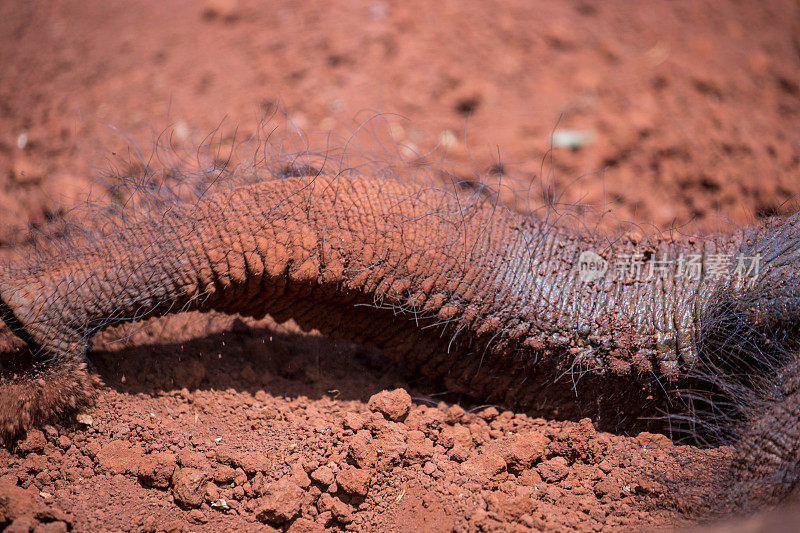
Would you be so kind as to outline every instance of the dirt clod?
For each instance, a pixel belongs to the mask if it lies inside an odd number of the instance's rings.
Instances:
[[[33,452],[41,453],[44,449],[46,442],[45,436],[43,432],[36,429],[28,431],[28,432],[23,440],[18,443],[18,448],[20,452],[25,454]]]
[[[330,467],[326,466],[321,466],[323,467],[318,468],[311,473],[311,479],[326,486],[326,487],[330,485],[334,482],[334,474]]]
[[[554,457],[554,458],[544,461],[539,465],[537,469],[542,479],[550,483],[554,483],[559,481],[566,477],[569,472],[567,460],[563,457]]]
[[[407,391],[403,389],[396,389],[392,391],[383,391],[370,397],[368,404],[369,408],[374,412],[381,413],[388,419],[394,421],[402,421],[409,413],[411,406],[411,398]]]
[[[185,507],[196,508],[200,506],[203,502],[205,494],[205,485],[207,478],[206,474],[202,471],[195,468],[187,467],[189,468],[180,468],[175,471],[172,478],[173,494],[177,503]]]
[[[264,496],[258,500],[255,514],[257,519],[265,523],[277,525],[283,524],[294,518],[300,511],[302,503],[305,498],[305,493],[300,487],[293,483],[283,480],[281,480],[270,484],[266,487]]]
[[[142,483],[148,486],[159,488],[168,488],[172,480],[176,467],[176,458],[174,454],[166,452],[159,452],[151,454],[145,455],[142,459],[139,464],[138,476]]]
[[[348,465],[341,469],[336,476],[336,481],[340,489],[347,493],[365,497],[369,488],[370,480],[370,475],[369,471]]]

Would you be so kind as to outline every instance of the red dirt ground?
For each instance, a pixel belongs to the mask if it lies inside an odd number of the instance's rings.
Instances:
[[[136,162],[135,144],[147,154],[154,138],[167,129],[182,141],[217,130],[227,143],[253,135],[278,105],[316,150],[345,140],[370,118],[369,132],[390,133],[391,145],[360,143],[389,159],[408,159],[435,149],[436,162],[462,178],[504,183],[513,198],[543,188],[549,201],[599,206],[619,221],[707,230],[783,212],[793,203],[800,160],[800,6],[790,1],[630,3],[515,1],[404,1],[258,2],[230,0],[125,2],[87,0],[48,2],[2,2],[0,10],[0,251],[24,240],[30,226],[44,228],[86,197],[109,198],[111,193],[98,178],[118,157]],[[105,333],[89,357],[105,384],[96,404],[71,423],[32,432],[12,450],[0,450],[0,523],[11,531],[118,530],[178,531],[223,529],[312,531],[324,528],[402,530],[628,529],[682,522],[680,517],[657,509],[667,494],[642,472],[643,465],[666,464],[677,448],[661,435],[625,436],[596,432],[591,420],[555,421],[493,407],[464,409],[371,351],[300,332],[293,326],[207,315],[188,315],[153,322],[134,331]],[[549,150],[554,130],[580,130],[592,136],[586,146]],[[524,211],[542,205],[541,195],[516,203]],[[697,461],[714,458],[725,450],[696,450]]]

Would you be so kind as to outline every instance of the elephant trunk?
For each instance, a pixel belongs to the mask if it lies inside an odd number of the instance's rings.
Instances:
[[[292,318],[305,328],[379,347],[414,370],[443,382],[450,390],[511,405],[547,409],[564,403],[564,391],[550,385],[564,375],[581,414],[608,391],[652,400],[651,374],[673,377],[698,359],[698,330],[708,296],[719,282],[709,275],[693,276],[678,269],[687,257],[703,263],[710,257],[733,253],[738,239],[694,241],[657,236],[641,242],[624,239],[609,241],[569,233],[550,223],[521,220],[489,197],[358,176],[305,176],[267,180],[246,186],[220,188],[203,198],[117,222],[113,229],[45,246],[25,264],[3,272],[0,291],[5,322],[35,347],[58,361],[80,361],[94,332],[114,324],[187,310],[216,311],[260,317],[268,313],[280,321]],[[581,388],[574,384],[584,373],[590,375]],[[658,272],[647,272],[657,260],[663,262]],[[569,410],[560,407],[556,414],[569,417]]]

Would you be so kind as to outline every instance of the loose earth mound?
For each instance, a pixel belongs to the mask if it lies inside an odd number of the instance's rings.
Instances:
[[[49,232],[88,194],[101,201],[119,201],[106,173],[136,175],[147,163],[153,141],[165,130],[158,146],[189,145],[213,130],[221,147],[238,144],[259,132],[266,116],[288,125],[289,151],[344,143],[356,131],[354,146],[389,161],[410,161],[433,150],[437,165],[463,179],[499,184],[519,211],[532,212],[547,204],[594,206],[618,232],[631,220],[661,228],[674,224],[690,232],[722,228],[790,210],[800,164],[800,136],[795,125],[800,106],[800,12],[794,3],[671,3],[644,7],[542,2],[444,3],[334,2],[323,5],[216,0],[203,3],[90,2],[4,3],[0,10],[0,133],[0,254],[26,239],[29,226]],[[591,418],[561,421],[474,403],[431,387],[367,349],[300,332],[296,325],[192,314],[107,333],[97,340],[89,360],[105,384],[95,405],[61,425],[43,427],[0,455],[0,524],[16,531],[110,530],[291,529],[347,528],[461,530],[644,527],[684,520],[659,505],[675,496],[668,482],[686,470],[675,462],[676,452],[700,466],[728,453],[727,448],[679,448],[664,435],[600,433]]]

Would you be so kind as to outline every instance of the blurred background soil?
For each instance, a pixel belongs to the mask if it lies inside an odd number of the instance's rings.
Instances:
[[[154,147],[192,146],[210,139],[221,147],[270,136],[270,149],[294,150],[342,147],[385,161],[425,162],[460,179],[494,185],[522,212],[556,204],[603,215],[604,226],[717,231],[792,209],[800,164],[800,5],[793,1],[755,2],[418,1],[336,0],[326,2],[225,0],[127,1],[0,2],[0,254],[62,218],[87,198],[116,201],[107,176],[133,173],[162,155]],[[671,457],[676,447],[662,435],[611,435],[595,431],[590,420],[557,421],[464,402],[465,412],[448,396],[362,348],[300,332],[293,324],[255,323],[217,316],[186,315],[128,330],[103,334],[89,358],[107,385],[80,422],[34,432],[13,451],[0,451],[0,524],[21,530],[74,530],[318,529],[445,530],[645,527],[682,521],[656,504],[666,496],[640,469]],[[698,464],[726,452],[696,449]],[[398,387],[410,392],[414,404],[401,392],[371,396]]]

